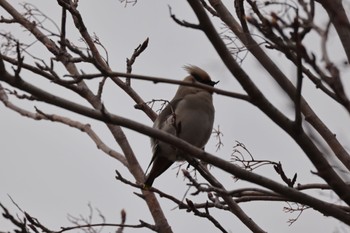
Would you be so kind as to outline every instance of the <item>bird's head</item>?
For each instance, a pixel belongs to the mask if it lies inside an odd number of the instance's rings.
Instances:
[[[185,70],[191,75],[185,78],[184,81],[191,82],[198,82],[207,85],[212,86],[216,85],[219,81],[216,82],[211,80],[209,74],[200,68],[196,66],[188,65],[189,66],[184,66]]]
[[[190,74],[182,81],[193,83],[200,83],[205,85],[212,86],[216,85],[219,82],[216,82],[212,81],[208,73],[196,66],[188,65],[190,66],[184,66],[185,70]],[[184,86],[180,86],[177,94],[181,96],[181,95],[185,95],[188,93],[195,93],[204,91],[209,93],[212,94],[212,91],[205,90],[201,88],[195,87]]]

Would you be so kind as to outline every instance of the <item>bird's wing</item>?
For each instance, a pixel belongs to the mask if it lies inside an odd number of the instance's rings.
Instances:
[[[159,129],[171,134],[175,134],[175,128],[172,121],[175,120],[174,117],[175,110],[177,106],[183,99],[184,98],[178,98],[170,101],[170,103],[164,108],[155,121],[153,127],[157,129]],[[158,139],[151,138],[152,149],[154,154],[155,149],[156,149],[155,145],[158,144]]]
[[[154,127],[169,133],[173,134],[177,133],[175,128],[171,123],[172,119],[171,118],[175,112],[175,110],[178,104],[183,98],[176,98],[178,99],[173,99],[162,111],[159,115],[154,124]],[[146,170],[146,173],[155,159],[155,158],[159,152],[159,140],[157,139],[151,138],[151,144],[153,155],[151,160]]]

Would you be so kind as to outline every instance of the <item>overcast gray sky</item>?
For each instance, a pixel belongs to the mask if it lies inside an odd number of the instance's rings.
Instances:
[[[62,226],[72,225],[67,221],[67,213],[76,216],[89,214],[88,203],[97,208],[104,214],[108,222],[119,223],[120,217],[119,212],[123,208],[127,211],[127,224],[137,224],[139,219],[153,223],[144,201],[131,193],[139,191],[117,182],[114,177],[116,168],[130,179],[125,168],[121,164],[99,151],[89,138],[80,131],[61,124],[24,118],[0,105],[1,118],[0,125],[0,202],[13,211],[17,211],[7,195],[10,195],[22,209],[30,213],[50,229],[57,230]],[[182,67],[187,64],[198,65],[207,71],[214,80],[220,80],[218,88],[240,92],[241,88],[229,74],[203,33],[177,25],[169,16],[169,5],[179,19],[196,22],[196,18],[186,1],[140,1],[134,6],[125,7],[116,0],[92,1],[79,1],[79,8],[90,33],[95,33],[109,52],[110,64],[113,70],[125,72],[125,59],[131,55],[134,49],[148,37],[150,41],[147,49],[136,61],[133,72],[137,74],[143,74],[181,80],[186,74]],[[291,176],[296,172],[300,183],[322,182],[309,172],[314,169],[303,153],[287,135],[254,107],[241,101],[215,95],[214,102],[216,109],[215,128],[219,125],[223,135],[224,147],[216,153],[215,148],[216,141],[213,136],[205,149],[228,161],[236,140],[243,142],[256,159],[267,159],[283,162],[287,174]],[[312,210],[305,211],[297,222],[289,227],[287,219],[296,217],[298,213],[286,213],[282,210],[286,203],[241,203],[242,208],[264,229],[271,232],[342,232],[343,225]],[[306,81],[303,93],[320,116],[337,135],[342,142],[349,142],[348,130],[349,122],[347,113],[331,101],[322,97],[313,86]],[[175,205],[168,200],[159,199],[174,232],[188,232],[190,228],[200,232],[217,232],[216,228],[207,221],[186,213],[182,210],[174,209]],[[108,110],[117,114],[152,126],[152,122],[142,112],[133,108],[133,103],[126,94],[110,85],[105,91],[104,96]],[[249,54],[242,64],[268,97],[285,112],[291,112],[292,105],[282,94]],[[23,106],[34,112],[34,105],[48,113],[57,113],[85,123],[90,123],[108,145],[118,151],[118,147],[104,125],[93,120],[36,102],[32,103],[26,102]],[[132,81],[133,86],[145,101],[158,98],[170,99],[176,90],[177,86],[139,81]],[[176,177],[176,169],[171,169],[155,181],[155,186],[181,199],[187,190],[182,176]],[[151,153],[148,137],[125,129],[134,150],[144,170],[150,161]],[[231,214],[213,211],[227,230],[242,233],[251,232]],[[29,1],[59,23],[61,10],[55,1]],[[214,167],[213,172],[230,187],[248,186],[245,182],[235,182]],[[293,67],[283,62],[284,57],[276,53],[275,58],[289,76],[295,73]],[[79,44],[79,36],[71,23],[68,32],[72,42]],[[256,171],[271,177],[277,177],[271,166]],[[25,41],[34,41],[21,29],[12,32],[18,35]],[[330,45],[335,54],[341,54],[335,38],[331,38]],[[0,217],[0,230],[9,230],[9,225]],[[63,91],[53,88],[51,84],[43,83],[58,95],[62,95]],[[349,76],[349,69],[342,68],[342,77]],[[19,1],[11,0],[12,4],[22,11]],[[35,76],[28,75],[25,79],[37,81]],[[141,232],[127,228],[124,232]],[[233,1],[227,1],[229,6],[233,6]],[[1,8],[1,15],[7,16]],[[316,49],[320,44],[313,43]],[[194,198],[200,200],[206,197]],[[86,68],[86,72],[92,71]],[[346,84],[349,88],[349,80]]]

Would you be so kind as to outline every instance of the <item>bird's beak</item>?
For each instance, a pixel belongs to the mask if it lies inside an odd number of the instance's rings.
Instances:
[[[210,81],[209,85],[211,86],[215,86],[218,82],[219,84],[219,81],[214,82],[216,81]]]

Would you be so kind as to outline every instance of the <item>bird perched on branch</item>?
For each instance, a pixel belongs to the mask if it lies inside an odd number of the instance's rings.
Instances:
[[[209,139],[212,131],[215,111],[212,100],[212,91],[197,87],[180,85],[174,97],[162,111],[155,121],[153,127],[174,135],[186,141],[196,147],[203,148]],[[151,143],[153,155],[152,159],[147,169],[153,164],[151,169],[144,182],[145,187],[151,187],[155,179],[171,166],[174,162],[183,160],[182,151],[171,145],[157,139],[151,138]],[[211,86],[214,86],[217,82],[212,81],[209,75],[203,70],[196,66],[185,66],[186,71],[190,74],[183,81],[191,83],[200,83]]]

